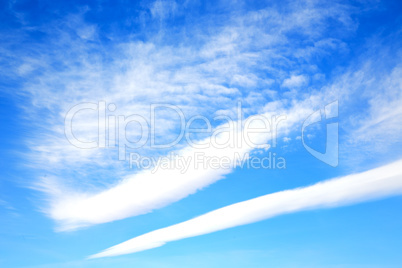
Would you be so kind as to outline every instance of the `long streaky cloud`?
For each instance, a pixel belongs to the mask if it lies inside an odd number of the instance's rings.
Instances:
[[[259,221],[283,214],[312,209],[336,207],[402,194],[402,160],[361,173],[350,175],[321,182],[311,186],[269,194],[218,209],[184,222],[150,232],[134,238],[105,250],[97,254],[90,256],[90,258],[96,258],[128,254],[162,246],[168,242],[206,234],[229,228]]]
[[[186,147],[177,153],[186,164],[185,170],[178,168],[162,168],[163,164],[157,165],[155,169],[148,169],[128,177],[116,186],[95,194],[79,193],[59,190],[57,185],[53,187],[52,182],[44,181],[41,186],[43,188],[54,196],[51,208],[46,212],[59,223],[58,230],[63,231],[122,219],[147,213],[177,201],[190,195],[222,178],[233,170],[243,159],[248,158],[249,153],[257,147],[243,140],[240,146],[234,146],[223,150],[212,146],[198,149],[190,146]],[[233,127],[230,131],[217,133],[216,138],[217,144],[222,144],[231,137],[235,139],[245,137],[244,130]],[[263,133],[248,133],[248,137],[257,144],[265,143],[270,139],[270,135]],[[215,167],[206,163],[205,159],[224,159],[228,160],[228,165]],[[255,120],[249,125],[261,127],[262,121]],[[202,144],[207,144],[212,141],[208,137]],[[177,160],[172,159],[170,162],[177,164]],[[261,115],[252,117],[259,119]],[[287,123],[292,122],[291,117]]]

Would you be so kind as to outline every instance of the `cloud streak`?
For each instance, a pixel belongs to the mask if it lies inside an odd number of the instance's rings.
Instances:
[[[154,173],[127,169],[128,164],[117,160],[116,148],[97,148],[85,150],[74,147],[65,139],[64,118],[66,113],[72,106],[84,102],[96,103],[101,100],[118,107],[113,115],[139,115],[149,119],[149,105],[155,103],[168,103],[180,107],[186,117],[201,115],[210,119],[215,115],[232,115],[239,100],[244,104],[244,117],[263,113],[286,114],[288,117],[281,131],[285,135],[294,130],[314,109],[347,95],[355,86],[348,80],[332,87],[321,89],[322,84],[314,85],[316,77],[324,77],[315,60],[328,57],[329,53],[342,51],[344,37],[355,32],[358,23],[353,20],[354,9],[347,5],[327,5],[312,0],[289,6],[286,12],[273,6],[242,11],[234,17],[230,13],[197,18],[197,24],[181,26],[183,31],[168,31],[169,18],[189,14],[173,1],[157,1],[148,7],[151,17],[144,16],[147,38],[114,39],[114,33],[101,32],[103,28],[85,20],[87,9],[44,25],[36,25],[35,29],[44,33],[46,42],[31,43],[23,41],[24,32],[17,32],[18,44],[30,44],[19,51],[5,45],[1,53],[7,55],[15,70],[15,80],[24,81],[21,91],[29,96],[30,103],[25,106],[28,121],[33,124],[33,134],[26,142],[31,151],[26,154],[26,164],[38,173],[34,182],[28,181],[27,186],[43,191],[46,204],[40,205],[45,214],[57,221],[59,230],[68,230],[146,213],[181,199],[223,178],[230,170],[190,170],[186,175],[165,171]],[[75,117],[73,132],[85,142],[98,139],[98,118],[85,115]],[[174,139],[177,135],[177,120],[168,113],[160,114],[157,130],[158,142]],[[222,155],[218,150],[192,150],[182,142],[172,149],[187,154],[201,152],[211,156]],[[147,156],[160,156],[166,153],[150,149],[148,144],[134,152]],[[342,30],[329,36],[326,28],[334,23]],[[130,137],[138,134],[138,128],[128,128],[127,133]],[[243,155],[254,148],[238,148],[237,152]],[[113,43],[102,43],[102,36],[112,39]],[[294,32],[303,36],[309,42],[301,42]],[[151,23],[158,30],[148,32]],[[375,70],[371,70],[365,80],[370,79]],[[379,107],[390,107],[384,100]],[[291,89],[304,85],[300,92]],[[367,135],[367,129],[362,129],[361,133]],[[390,88],[400,89],[395,86],[390,82]],[[398,107],[398,98],[392,107]],[[377,110],[373,109],[373,121]],[[4,35],[5,42],[11,39]],[[326,93],[315,93],[318,89]],[[377,86],[371,90],[377,93]],[[399,71],[394,76],[398,79]]]
[[[143,170],[133,174],[123,176],[122,181],[113,185],[104,190],[92,191],[81,191],[70,187],[66,187],[57,180],[49,176],[41,179],[36,186],[40,190],[48,194],[49,200],[48,205],[43,211],[58,223],[57,227],[59,231],[73,230],[79,228],[113,221],[148,213],[156,209],[162,208],[172,203],[180,200],[222,179],[237,166],[234,158],[236,154],[242,158],[259,147],[248,146],[243,141],[243,146],[239,146],[230,150],[222,150],[212,147],[199,149],[188,146],[177,152],[181,156],[191,160],[185,174],[178,169],[169,170],[157,168],[155,173],[150,170]],[[274,115],[287,115],[286,120],[281,121],[277,127],[277,138],[282,138],[294,132],[299,128],[304,119],[318,108],[338,98],[344,99],[351,94],[346,93],[344,84],[355,86],[349,82],[354,78],[347,75],[342,76],[340,84],[335,83],[331,86],[325,87],[319,92],[304,99],[293,102],[292,106],[285,107],[282,102],[271,102],[266,104],[261,114],[268,118]],[[202,154],[204,158],[212,157],[229,158],[231,168],[212,168],[208,167],[204,169],[197,167],[195,158],[196,154]],[[273,143],[269,135],[261,134],[254,140],[256,144]],[[400,69],[396,67],[392,69],[391,75],[385,75],[384,79],[388,81],[399,81],[395,76]],[[383,99],[399,88],[392,83],[389,87],[390,94],[384,94]],[[199,144],[211,144],[210,140],[200,140]],[[226,140],[228,132],[224,132],[219,139]],[[221,125],[215,129],[224,128],[228,125]],[[381,84],[384,80],[380,80],[376,84]],[[231,135],[240,135],[232,131]],[[353,132],[353,127],[347,133]],[[368,78],[360,78],[364,81]]]
[[[292,112],[293,116],[288,116],[287,120],[267,121],[273,117],[269,113],[250,117],[243,122],[235,122],[231,121],[216,128],[211,136],[179,151],[176,154],[186,161],[186,168],[183,173],[182,167],[171,168],[177,165],[177,160],[171,159],[175,164],[169,164],[167,169],[163,167],[164,163],[157,163],[155,168],[143,170],[136,174],[127,176],[123,181],[113,187],[97,193],[83,193],[65,188],[50,178],[43,178],[36,187],[52,196],[51,207],[45,212],[59,223],[58,230],[62,231],[70,230],[95,224],[103,223],[143,214],[177,201],[221,179],[244,160],[248,158],[250,152],[261,147],[270,148],[268,142],[273,141],[277,135],[281,135],[300,121],[300,117],[311,112],[311,109],[302,109],[295,107],[298,112]],[[220,164],[211,164],[211,159],[228,161],[226,165]],[[264,128],[268,131],[261,133],[249,133],[247,129],[257,130]],[[219,145],[228,144],[222,149]],[[244,124],[248,124],[248,128],[244,128]],[[207,146],[200,149],[200,145]]]
[[[134,238],[93,255],[89,258],[97,258],[114,256],[132,253],[162,246],[168,242],[210,233],[271,218],[279,215],[314,209],[337,207],[402,194],[402,159],[393,163],[364,172],[321,182],[311,186],[278,192],[234,204],[218,209],[184,222],[164,228],[156,230]]]
[[[181,168],[163,168],[159,167],[142,170],[135,174],[125,176],[121,182],[105,190],[96,192],[80,191],[63,186],[51,177],[42,178],[35,187],[49,196],[49,205],[44,212],[58,223],[57,230],[65,231],[118,220],[147,213],[159,209],[184,198],[222,179],[240,164],[239,160],[245,159],[256,150],[263,148],[275,147],[276,139],[282,137],[298,128],[305,118],[324,103],[328,103],[333,100],[333,95],[323,92],[308,98],[294,103],[289,108],[278,105],[265,107],[266,112],[246,118],[242,121],[230,121],[217,127],[211,136],[199,141],[176,152],[181,158],[187,161],[185,173]],[[228,165],[212,165],[206,163],[213,158],[228,161]],[[257,132],[253,133],[245,130],[244,125],[248,124],[248,129],[262,129],[266,128],[269,132]],[[219,145],[225,144],[229,140],[235,141],[231,146],[227,146],[223,149]],[[208,145],[204,148],[197,147],[198,145]],[[287,115],[280,120],[281,116]],[[265,117],[266,121],[262,121]]]

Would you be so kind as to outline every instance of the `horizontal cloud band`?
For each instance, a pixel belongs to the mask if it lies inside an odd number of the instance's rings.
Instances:
[[[396,195],[402,194],[402,159],[397,162],[361,173],[346,176],[318,183],[309,187],[293,189],[266,195],[227,206],[213,211],[184,222],[144,234],[112,247],[89,257],[96,258],[128,254],[162,246],[168,242],[210,233],[229,228],[259,221],[283,214],[312,209],[336,207]]]

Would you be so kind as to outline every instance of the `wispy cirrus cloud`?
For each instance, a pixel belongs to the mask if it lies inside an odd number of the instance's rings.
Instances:
[[[402,159],[391,164],[364,172],[321,182],[311,186],[269,194],[218,209],[184,222],[150,232],[134,238],[93,255],[89,258],[97,258],[114,256],[132,253],[162,246],[168,242],[206,234],[271,218],[279,215],[314,209],[338,207],[402,194]]]
[[[19,57],[11,61],[15,67],[17,77],[24,81],[23,91],[33,104],[26,106],[28,120],[37,124],[32,126],[35,136],[27,141],[31,151],[27,156],[31,166],[46,173],[34,187],[45,192],[49,202],[43,210],[54,219],[63,221],[68,226],[109,221],[136,214],[128,213],[102,218],[82,220],[71,214],[61,212],[65,206],[72,208],[83,203],[91,203],[87,210],[101,211],[104,205],[95,205],[102,197],[126,184],[128,180],[143,176],[140,172],[127,169],[127,165],[117,160],[117,148],[96,148],[84,150],[75,147],[66,140],[64,130],[64,118],[68,110],[77,104],[84,102],[97,103],[101,100],[116,105],[115,114],[128,116],[134,114],[149,118],[149,104],[161,102],[179,106],[187,117],[198,114],[210,118],[217,114],[232,114],[239,100],[244,103],[244,116],[268,112],[278,114],[299,107],[298,115],[306,114],[318,101],[302,106],[298,99],[306,100],[302,95],[283,95],[279,89],[284,80],[297,70],[303,69],[307,76],[317,71],[310,61],[312,56],[323,57],[323,49],[337,50],[339,42],[324,43],[326,24],[335,22],[345,30],[333,36],[332,40],[341,40],[346,32],[354,32],[356,22],[351,19],[353,9],[343,5],[324,5],[309,1],[282,11],[272,7],[242,11],[236,16],[224,13],[215,15],[213,24],[210,17],[203,17],[196,23],[183,26],[186,30],[170,32],[160,21],[174,15],[185,16],[185,12],[180,12],[174,1],[156,1],[142,12],[152,12],[141,17],[150,29],[157,28],[140,40],[135,37],[106,44],[100,38],[105,35],[96,24],[85,22],[85,14],[92,11],[85,7],[75,14],[68,15],[62,20],[35,26],[25,30],[41,32],[47,42],[32,43],[28,49],[19,51]],[[82,141],[97,141],[98,123],[96,113],[78,114],[74,121],[73,132]],[[156,135],[162,140],[169,140],[177,134],[177,119],[166,113],[161,113]],[[214,181],[206,172],[204,182],[176,196],[181,198]],[[151,150],[148,144],[135,151],[145,155],[166,154]],[[151,206],[144,206],[140,211],[144,213],[161,206],[157,201]],[[294,31],[302,35],[310,42],[300,43],[293,35]],[[136,128],[128,128],[127,135],[134,137],[140,134]],[[173,150],[185,149],[185,144],[179,143]],[[25,32],[21,30],[16,37],[23,40]],[[112,40],[113,33],[105,36]],[[288,106],[293,101],[299,105]],[[295,57],[293,51],[297,48],[298,53]],[[170,42],[172,38],[181,42]],[[163,201],[164,206],[171,201]],[[221,175],[212,175],[216,179]]]
[[[82,192],[70,188],[66,188],[59,184],[57,179],[46,177],[36,184],[36,188],[47,193],[50,199],[50,205],[45,211],[50,217],[58,222],[58,229],[62,231],[113,221],[150,212],[155,209],[166,206],[200,190],[221,179],[248,158],[253,150],[261,148],[270,148],[271,144],[275,147],[277,137],[292,130],[294,126],[300,123],[301,119],[311,113],[312,109],[306,107],[312,105],[310,99],[308,104],[299,103],[289,110],[290,114],[283,118],[273,113],[269,113],[251,116],[243,121],[230,121],[214,129],[213,135],[203,140],[195,141],[193,145],[176,152],[176,155],[185,161],[185,169],[177,166],[177,158],[170,159],[169,169],[163,167],[167,163],[156,163],[157,166],[150,169],[143,170],[135,174],[125,176],[123,181],[110,188],[96,193]],[[210,164],[210,159],[225,159],[226,164]],[[249,130],[264,129],[267,131],[254,133]],[[272,118],[278,118],[272,122]]]
[[[299,88],[306,85],[308,83],[308,79],[306,76],[302,75],[292,75],[291,77],[284,80],[282,84],[283,87],[290,88]]]
[[[330,51],[340,53],[347,51],[343,38],[356,30],[358,23],[351,17],[357,10],[351,6],[337,3],[328,5],[312,1],[306,1],[283,10],[272,7],[243,11],[234,16],[227,14],[215,14],[213,18],[201,17],[197,23],[184,26],[183,31],[170,32],[160,21],[174,15],[186,16],[173,1],[157,1],[147,7],[148,16],[142,16],[148,26],[158,28],[140,39],[135,37],[110,43],[102,43],[100,28],[96,25],[85,21],[86,8],[59,21],[27,29],[44,33],[46,42],[35,43],[14,57],[5,48],[1,51],[9,57],[17,78],[24,81],[23,91],[32,102],[25,107],[35,135],[27,141],[31,150],[26,156],[31,166],[46,174],[34,183],[34,188],[44,192],[47,203],[42,206],[44,212],[59,223],[59,229],[71,229],[114,220],[149,212],[185,197],[223,177],[229,170],[212,170],[188,174],[187,183],[182,175],[173,178],[171,187],[151,187],[148,180],[158,185],[168,175],[164,173],[150,174],[146,171],[127,169],[127,163],[119,161],[116,148],[96,148],[84,150],[73,146],[65,137],[64,121],[67,111],[79,103],[105,101],[116,106],[115,116],[136,114],[146,118],[150,117],[149,105],[153,103],[167,103],[180,107],[186,117],[201,115],[209,119],[217,115],[233,115],[238,101],[242,102],[245,117],[260,114],[286,114],[288,118],[280,131],[284,134],[297,130],[305,117],[319,107],[344,96],[349,96],[350,84],[335,83],[323,87],[324,78],[317,85],[312,82],[323,77],[314,59],[327,57]],[[77,115],[74,121],[73,132],[83,141],[96,141],[98,137],[98,118],[95,112]],[[163,141],[174,139],[178,130],[177,118],[166,112],[160,114],[156,135]],[[146,155],[165,155],[167,151],[155,151],[147,144],[137,150],[130,150]],[[127,135],[133,137],[141,134],[138,128],[128,128]],[[183,142],[170,150],[192,151]],[[305,86],[299,91],[282,89],[281,84],[288,87]],[[329,24],[343,30],[327,34]],[[238,149],[243,153],[251,151],[251,146]],[[129,191],[139,192],[135,199],[130,196]],[[15,38],[23,40],[25,31]],[[350,83],[347,77],[340,75],[342,79]],[[182,186],[190,182],[195,183],[190,186]],[[112,32],[107,37],[114,40]],[[299,34],[305,40],[300,43]],[[218,153],[212,149],[208,154]]]

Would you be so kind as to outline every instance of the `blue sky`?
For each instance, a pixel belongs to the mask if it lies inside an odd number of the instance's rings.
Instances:
[[[1,1],[0,40],[0,143],[0,267],[371,267],[401,267],[402,221],[400,210],[402,203],[402,98],[401,3],[397,1],[156,1]]]

